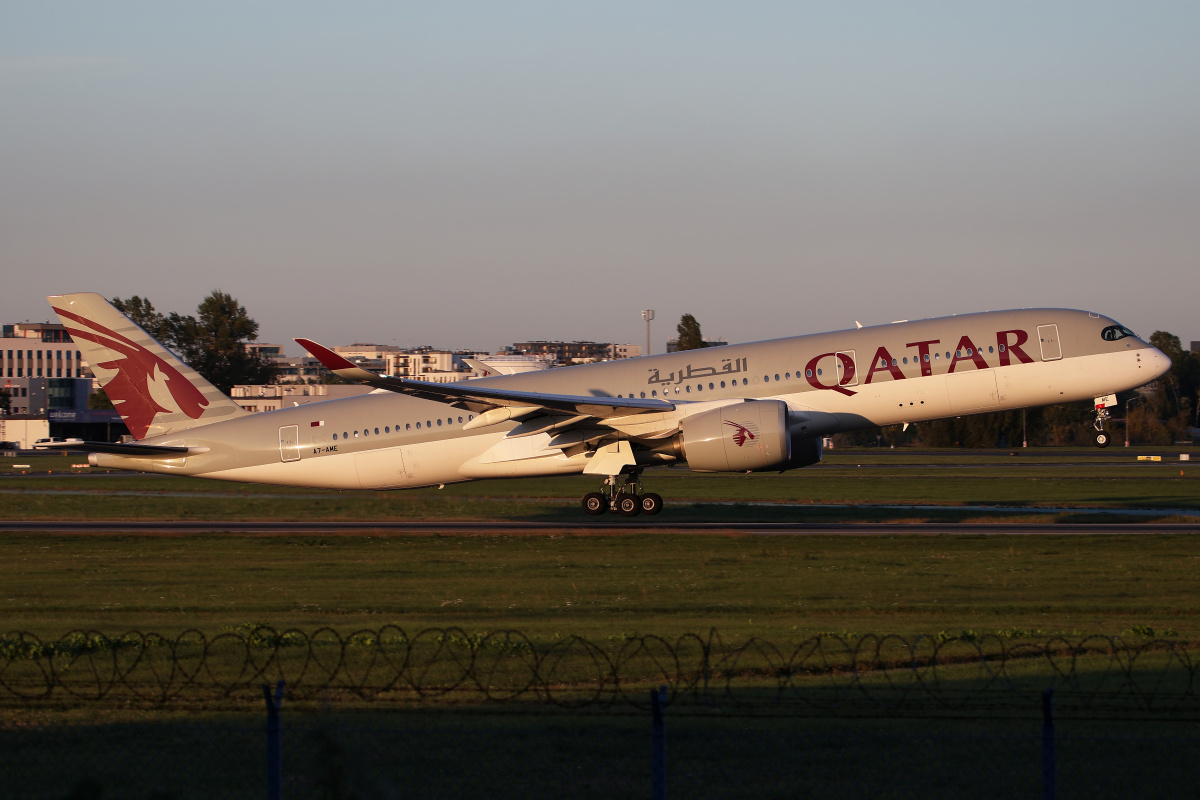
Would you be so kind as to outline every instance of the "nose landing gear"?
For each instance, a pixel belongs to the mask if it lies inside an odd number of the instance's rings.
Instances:
[[[1103,448],[1108,446],[1111,442],[1111,434],[1104,430],[1105,423],[1111,417],[1107,407],[1110,403],[1115,404],[1116,396],[1110,395],[1095,399],[1095,411],[1096,417],[1093,424],[1095,431],[1093,435],[1093,442],[1096,447]]]
[[[639,514],[655,515],[662,510],[663,500],[659,494],[644,492],[640,479],[640,473],[631,473],[618,485],[618,476],[609,476],[599,491],[589,493],[584,496],[582,503],[586,512],[591,515],[598,515],[611,511],[630,518]]]

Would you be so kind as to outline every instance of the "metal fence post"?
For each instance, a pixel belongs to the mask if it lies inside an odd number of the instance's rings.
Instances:
[[[1046,688],[1043,693],[1042,765],[1042,773],[1043,795],[1044,800],[1054,800],[1056,792],[1056,753],[1055,730],[1053,711],[1053,688]]]
[[[652,800],[666,800],[666,740],[664,710],[667,692],[666,685],[651,690],[651,701],[653,714],[652,733]]]
[[[263,693],[267,708],[267,800],[281,800],[282,786],[282,733],[280,717],[280,709],[286,681],[280,680],[276,683],[274,697],[269,684],[262,684]]]

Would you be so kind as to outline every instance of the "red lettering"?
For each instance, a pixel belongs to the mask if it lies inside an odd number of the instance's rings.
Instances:
[[[816,388],[836,391],[848,396],[852,396],[857,393],[845,388],[843,384],[848,383],[854,379],[855,372],[854,361],[848,354],[829,352],[818,355],[811,359],[806,366],[805,376],[810,385]],[[818,362],[829,356],[834,356],[841,362],[844,373],[843,377],[837,384],[827,385],[821,382],[818,372]]]
[[[901,380],[905,378],[904,374],[896,364],[886,348],[881,346],[876,352],[870,368],[864,382],[866,384],[872,383],[873,374],[880,371],[888,371],[894,380]]]
[[[932,376],[932,367],[929,356],[930,349],[930,345],[940,343],[940,340],[929,340],[920,342],[908,343],[905,346],[909,348],[917,347],[919,355],[918,362],[920,364],[922,376]]]
[[[1033,359],[1022,350],[1020,346],[1027,342],[1029,337],[1028,333],[1022,330],[1009,330],[996,333],[1001,367],[1010,365],[1011,354],[1015,353],[1020,363],[1033,363]],[[1009,334],[1016,336],[1016,342],[1008,342]]]
[[[961,361],[971,361],[977,369],[988,369],[988,366],[979,349],[975,347],[969,337],[964,335],[960,340],[956,349],[955,355],[947,372],[953,373],[957,364]]]

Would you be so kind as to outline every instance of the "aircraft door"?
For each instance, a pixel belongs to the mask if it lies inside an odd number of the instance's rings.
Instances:
[[[281,458],[281,462],[288,462],[300,460],[300,448],[298,432],[298,425],[279,427],[279,443]]]
[[[1060,360],[1062,356],[1056,323],[1050,325],[1038,326],[1038,331],[1040,342],[1042,361]]]

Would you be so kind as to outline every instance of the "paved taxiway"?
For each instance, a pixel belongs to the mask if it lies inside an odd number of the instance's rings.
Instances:
[[[1200,524],[1037,524],[903,523],[691,523],[637,520],[588,520],[577,523],[501,521],[485,522],[414,522],[182,521],[0,521],[0,532],[43,532],[100,535],[133,534],[183,536],[207,533],[350,536],[443,534],[552,535],[556,534],[613,535],[634,533],[786,536],[1009,535],[1177,535],[1200,534]]]

